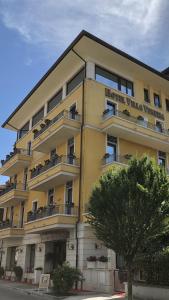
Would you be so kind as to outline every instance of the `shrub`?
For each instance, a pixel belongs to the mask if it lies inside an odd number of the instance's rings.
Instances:
[[[108,257],[104,256],[100,256],[100,258],[99,256],[97,260],[101,262],[108,262]]]
[[[13,270],[15,274],[17,280],[20,281],[21,281],[23,273],[23,269],[19,266],[15,266]]]
[[[97,260],[96,256],[89,256],[88,258],[87,256],[87,261],[92,262],[96,262]]]
[[[80,280],[81,278],[82,280],[82,275],[80,271],[72,267],[70,267],[68,263],[64,263],[62,266],[58,266],[57,269],[54,270],[53,275],[53,284],[55,292],[59,295],[64,294],[66,294],[72,289],[75,282]]]
[[[4,269],[1,265],[0,267],[0,277],[1,279],[4,275]]]

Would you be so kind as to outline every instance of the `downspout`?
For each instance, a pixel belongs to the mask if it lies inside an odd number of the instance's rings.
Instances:
[[[85,97],[85,87],[86,69],[86,61],[73,49],[72,48],[73,53],[77,56],[84,62],[85,66],[85,75],[82,84],[82,119],[80,133],[80,165],[79,184],[79,194],[78,213],[78,219],[76,223],[76,261],[76,269],[78,268],[79,262],[79,248],[78,229],[78,225],[80,222],[81,205],[82,195],[82,172],[83,152],[83,137],[84,119],[84,113],[85,107],[84,103]],[[76,287],[77,289],[77,285],[76,283]]]

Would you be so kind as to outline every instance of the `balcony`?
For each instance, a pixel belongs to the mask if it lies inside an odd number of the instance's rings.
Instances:
[[[78,210],[78,208],[73,205],[49,205],[51,206],[41,207],[35,212],[32,211],[28,212],[27,218],[27,222],[24,227],[26,232],[29,233],[39,233],[44,231],[45,232],[49,230],[62,229],[74,227],[77,220]]]
[[[60,144],[72,137],[80,131],[81,122],[81,118],[79,114],[77,113],[72,113],[65,110],[64,110],[51,120],[47,119],[41,125],[40,124],[41,128],[40,130],[35,129],[34,132],[34,140],[32,144],[32,149],[36,151],[47,153],[49,153],[51,149],[55,148],[57,144]]]
[[[24,229],[16,226],[14,226],[8,221],[4,221],[6,222],[1,222],[0,225],[0,239],[13,238],[22,238],[24,235]]]
[[[169,131],[164,129],[159,126],[155,126],[155,125],[130,115],[128,111],[122,111],[106,110],[103,114],[102,130],[107,134],[114,135],[129,141],[143,145],[166,152],[168,152],[169,140]]]
[[[25,149],[15,148],[13,152],[12,152],[8,155],[6,155],[6,159],[5,160],[1,160],[1,164],[0,173],[2,175],[9,176],[13,176],[13,175],[18,173],[23,169],[29,166],[31,159],[31,152]]]
[[[15,205],[20,202],[23,201],[27,200],[28,196],[28,192],[24,184],[22,183],[7,183],[4,188],[0,191],[0,207],[5,207]]]
[[[44,164],[45,165],[40,164],[35,168],[31,170],[31,178],[28,184],[30,190],[45,191],[53,187],[54,186],[58,186],[64,184],[68,181],[70,181],[77,177],[79,173],[79,160],[74,156],[56,156],[57,155],[50,160],[46,160]]]

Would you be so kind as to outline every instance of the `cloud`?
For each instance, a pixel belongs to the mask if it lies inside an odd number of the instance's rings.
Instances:
[[[64,49],[81,30],[85,29],[105,40],[137,57],[142,57],[150,55],[153,47],[159,46],[160,40],[164,34],[162,31],[163,18],[161,18],[161,12],[165,10],[169,9],[169,4],[167,0],[103,0],[73,0],[75,1],[65,0],[60,1],[52,0],[45,1],[43,0],[0,0],[0,17],[4,25],[9,29],[17,31],[18,33],[26,43],[39,47],[50,55],[51,53],[60,52]]]

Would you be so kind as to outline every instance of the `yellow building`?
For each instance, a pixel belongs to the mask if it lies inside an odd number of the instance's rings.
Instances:
[[[161,73],[99,39],[83,30],[4,123],[1,127],[18,132],[15,146],[2,162],[0,174],[10,176],[6,186],[0,187],[0,206],[4,208],[3,219],[0,225],[0,256],[1,264],[6,270],[6,276],[10,276],[12,268],[16,264],[21,266],[24,272],[23,279],[39,281],[35,274],[35,268],[41,268],[44,273],[51,272],[59,264],[66,260],[83,271],[85,277],[84,288],[110,291],[113,287],[113,278],[114,270],[119,267],[114,253],[103,246],[101,242],[97,240],[86,221],[86,209],[92,188],[100,175],[112,166],[126,166],[131,156],[136,155],[140,156],[145,153],[156,159],[158,163],[168,168],[169,136],[169,78],[167,69]],[[103,264],[87,262],[87,256],[108,256],[108,262]]]

